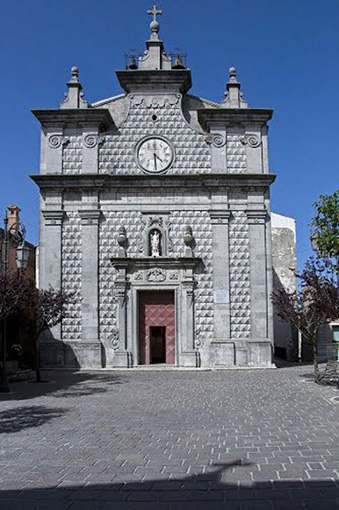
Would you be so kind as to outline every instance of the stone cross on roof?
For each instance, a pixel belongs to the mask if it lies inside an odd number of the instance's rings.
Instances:
[[[157,15],[162,15],[162,10],[158,10],[156,5],[154,5],[152,10],[148,10],[146,14],[153,15],[153,21],[157,22]]]

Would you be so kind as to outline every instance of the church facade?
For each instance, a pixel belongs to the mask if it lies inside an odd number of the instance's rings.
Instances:
[[[272,265],[270,187],[276,177],[269,173],[268,146],[268,125],[273,110],[249,108],[242,95],[235,69],[231,68],[225,99],[219,104],[190,95],[191,73],[178,56],[174,59],[166,55],[159,33],[158,13],[156,7],[145,54],[117,74],[123,94],[89,105],[83,98],[77,69],[73,68],[66,98],[59,109],[33,111],[42,126],[40,175],[33,176],[41,195],[40,236],[40,285],[64,289],[76,293],[76,299],[69,307],[67,317],[41,341],[41,358],[44,367],[127,368],[148,365],[216,368],[239,367],[271,367],[273,354]]]

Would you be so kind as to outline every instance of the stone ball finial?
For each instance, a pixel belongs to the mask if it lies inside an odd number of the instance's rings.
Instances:
[[[71,69],[71,80],[69,80],[73,83],[78,83],[79,71],[77,67],[73,66]]]
[[[229,73],[230,77],[236,77],[236,69],[235,67],[231,67],[229,70]]]
[[[158,33],[160,29],[160,25],[158,21],[154,20],[153,20],[150,25],[150,28],[153,33]]]

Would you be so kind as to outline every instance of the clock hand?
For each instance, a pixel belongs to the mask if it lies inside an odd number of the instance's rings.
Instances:
[[[164,162],[163,161],[155,152],[155,156],[160,162]]]
[[[154,163],[155,171],[157,171],[157,161],[156,160],[157,156],[155,152],[154,151],[153,157],[154,155]]]

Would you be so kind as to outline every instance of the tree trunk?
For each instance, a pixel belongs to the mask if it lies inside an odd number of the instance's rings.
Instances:
[[[36,382],[41,382],[41,378],[40,361],[39,339],[40,338],[36,338],[34,343],[35,349],[35,364],[36,378]]]
[[[319,367],[318,364],[318,348],[317,335],[316,335],[312,337],[311,341],[312,341],[313,353],[313,357],[314,375],[315,381],[318,385],[320,381]]]

